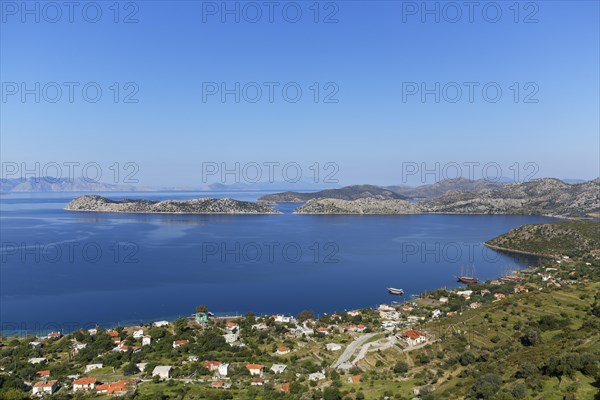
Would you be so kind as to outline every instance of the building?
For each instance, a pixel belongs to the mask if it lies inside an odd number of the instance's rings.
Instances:
[[[135,330],[132,335],[134,337],[132,338],[138,339],[142,338],[144,336],[144,332],[141,328],[140,330]]]
[[[361,376],[359,375],[353,375],[355,376],[348,377],[347,382],[350,383],[360,383],[361,379]]]
[[[32,364],[37,364],[46,363],[47,361],[47,359],[43,357],[34,357],[29,359],[28,362]]]
[[[146,335],[142,338],[142,346],[146,346],[151,344],[151,337],[152,336]]]
[[[170,366],[159,366],[155,367],[152,373],[152,376],[158,376],[162,379],[168,379],[171,377],[172,367]]]
[[[96,386],[96,378],[91,377],[87,377],[85,378],[81,378],[74,381],[73,382],[73,391],[88,390],[94,390]]]
[[[251,375],[262,375],[262,371],[264,367],[263,365],[257,364],[247,364],[246,367],[249,371]]]
[[[41,377],[46,378],[50,377],[50,370],[40,370],[42,371],[37,371],[36,374],[37,375]]]
[[[99,369],[103,368],[103,364],[101,363],[97,364],[91,364],[86,366],[85,369],[85,373],[87,373],[95,369]]]
[[[309,381],[318,381],[323,380],[327,377],[321,372],[316,372],[308,375],[308,376]]]
[[[159,327],[168,326],[169,323],[170,322],[162,320],[164,321],[157,321],[153,323],[154,328],[155,327]]]
[[[499,300],[506,299],[506,295],[502,293],[495,293],[494,296],[496,300]]]
[[[469,306],[472,309],[476,309],[480,307],[481,307],[482,304],[479,302],[472,302],[474,303],[470,303]]]
[[[127,393],[131,385],[136,383],[138,381],[132,380],[121,380],[116,382],[99,385],[96,388],[97,393],[102,394],[113,394],[118,395]]]
[[[225,326],[225,330],[229,333],[232,333],[239,332],[239,326],[235,323],[230,321],[228,322],[227,322]]]
[[[54,393],[58,388],[57,382],[58,381],[54,380],[53,381],[41,382],[36,382],[33,387],[32,392],[33,396],[43,396]]]
[[[251,385],[254,386],[263,386],[265,380],[259,377],[258,378],[254,378],[251,382]]]
[[[32,345],[35,348],[40,348],[44,345],[40,342],[33,341],[28,344]]]
[[[217,361],[207,361],[203,363],[203,366],[210,370],[210,371],[214,371],[218,370],[218,369],[221,364],[221,362]]]
[[[413,346],[426,342],[427,338],[426,337],[422,332],[415,330],[408,330],[403,333],[402,336],[407,343],[412,346]]]
[[[287,368],[287,365],[281,364],[273,364],[270,370],[276,374],[280,374],[284,372]]]
[[[172,342],[174,343],[172,344],[173,348],[177,348],[181,346],[183,346],[189,344],[189,340],[177,340]]]
[[[62,337],[62,333],[60,332],[51,332],[45,337],[48,339],[60,339]]]
[[[239,338],[239,334],[237,333],[230,333],[223,335],[224,338],[226,343],[231,345],[237,342]]]
[[[329,343],[327,344],[326,345],[326,349],[329,351],[337,351],[341,350],[342,346],[340,344],[334,343]]]
[[[107,330],[107,334],[111,337],[113,338],[117,338],[119,337],[119,333],[115,330],[109,329],[111,330]]]
[[[229,374],[228,373],[229,364],[225,363],[220,365],[219,364],[217,372],[219,376],[224,377],[225,377]]]
[[[148,363],[147,362],[143,362],[141,363],[137,363],[135,364],[138,369],[140,372],[144,372],[146,367]]]
[[[291,350],[289,348],[285,347],[280,347],[278,348],[277,348],[276,352],[278,355],[282,355],[289,354]]]
[[[292,319],[291,317],[282,315],[275,315],[273,316],[272,316],[277,323],[290,323]]]

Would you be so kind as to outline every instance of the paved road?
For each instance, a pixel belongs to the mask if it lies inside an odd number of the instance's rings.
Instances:
[[[363,344],[374,336],[379,334],[375,332],[373,333],[369,333],[361,336],[357,338],[346,347],[343,352],[337,360],[332,364],[331,368],[338,368],[342,364],[349,361],[352,356],[357,349]]]

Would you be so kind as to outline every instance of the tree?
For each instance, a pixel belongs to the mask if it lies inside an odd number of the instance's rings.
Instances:
[[[135,364],[130,362],[123,368],[123,374],[127,376],[136,374],[140,372],[138,368]]]
[[[477,398],[485,399],[489,399],[494,397],[500,388],[502,383],[501,377],[496,374],[490,373],[482,376],[477,379],[473,387],[473,391],[474,391]]]
[[[393,371],[397,374],[405,373],[408,372],[409,368],[409,366],[406,362],[402,361],[397,361],[393,369]]]
[[[527,389],[524,384],[519,383],[515,383],[510,390],[511,393],[514,398],[518,399],[522,399],[526,397],[527,393]]]
[[[208,312],[208,308],[207,305],[199,305],[195,307],[196,313],[206,313]]]
[[[310,320],[315,318],[315,314],[314,311],[310,310],[304,310],[297,314],[297,320],[302,323],[303,322],[307,320]]]
[[[323,394],[323,399],[326,400],[341,400],[341,395],[338,388],[333,387],[328,387],[324,389]]]
[[[521,343],[525,346],[532,346],[537,344],[541,341],[540,332],[539,330],[535,329],[528,329],[525,333],[520,339]]]

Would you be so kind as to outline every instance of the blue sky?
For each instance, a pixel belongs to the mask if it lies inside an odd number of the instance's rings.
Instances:
[[[34,15],[22,14],[21,2],[3,2],[0,45],[2,93],[1,112],[1,156],[4,163],[96,162],[104,168],[104,177],[110,176],[109,165],[134,161],[140,168],[136,176],[145,185],[200,185],[203,162],[233,163],[298,162],[306,179],[313,179],[309,165],[336,162],[339,183],[418,184],[421,175],[406,176],[401,172],[408,162],[434,170],[436,164],[497,163],[506,177],[513,177],[516,161],[522,178],[526,162],[539,166],[534,177],[591,178],[599,176],[599,52],[599,3],[595,1],[556,1],[520,2],[518,17],[510,2],[499,2],[475,9],[472,24],[461,1],[462,17],[454,24],[452,9],[443,9],[445,3],[427,2],[431,8],[440,7],[440,22],[432,15],[421,15],[421,2],[363,1],[320,2],[319,23],[314,23],[314,2],[279,2],[270,24],[266,7],[257,23],[245,21],[255,14],[240,14],[239,24],[229,14],[222,23],[221,2],[181,1],[122,2],[117,24],[111,2],[97,2],[88,8],[87,19],[93,19],[96,4],[103,11],[98,23],[87,22],[81,9],[74,10],[74,23],[69,22],[66,8],[56,23],[47,22],[56,15],[40,3],[39,23]],[[237,104],[233,96],[206,95],[211,81],[232,88],[254,82],[266,89],[254,104],[253,84]],[[432,88],[440,82],[440,101],[435,103],[435,95],[405,94],[412,82]],[[102,89],[102,98],[94,104],[83,99],[80,88],[91,81]],[[296,104],[285,100],[280,89],[289,82],[302,89],[302,96]],[[40,82],[40,103],[28,94],[24,102],[13,84],[34,88]],[[480,88],[491,83],[503,91],[497,103],[485,99]],[[41,88],[53,81],[64,87],[61,99],[51,104],[52,84],[44,97]],[[303,11],[298,23],[290,23],[283,16],[284,4],[292,19],[297,8]],[[277,82],[273,102],[269,102],[265,82]],[[64,82],[78,83],[71,103]],[[476,82],[473,102],[469,102],[466,82]],[[125,103],[124,98],[136,88],[138,103]],[[460,100],[453,102],[456,85],[464,89]],[[324,102],[325,95],[336,90],[335,103]],[[124,17],[133,12],[137,23],[123,23]],[[497,6],[503,13],[497,22],[491,23]],[[117,103],[113,101],[115,81],[120,89]],[[332,12],[337,24],[322,21]],[[226,2],[242,10],[246,3]],[[319,97],[316,103],[314,82],[318,83]],[[515,103],[515,82],[520,90]]]

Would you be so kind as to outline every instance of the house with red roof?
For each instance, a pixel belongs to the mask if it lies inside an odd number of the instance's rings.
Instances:
[[[287,347],[281,347],[277,348],[276,352],[278,355],[282,355],[289,354],[291,350]]]
[[[181,346],[189,344],[189,340],[177,340],[172,342],[174,343],[172,344],[173,348],[177,348]]]
[[[74,381],[73,382],[73,391],[86,390],[93,390],[95,389],[97,380],[93,377],[84,377],[86,378],[81,378]]]
[[[418,344],[426,342],[427,338],[426,335],[419,331],[415,330],[408,330],[403,333],[402,336],[407,343],[412,346],[418,345]]]
[[[221,362],[217,361],[205,361],[204,363],[203,361],[203,366],[207,368],[211,371],[213,371],[218,370],[218,369],[221,364]]]
[[[246,367],[249,371],[251,375],[262,375],[262,373],[264,366],[259,364],[247,364]]]
[[[46,378],[50,376],[50,370],[40,370],[42,371],[37,371],[36,374],[37,375],[41,377],[45,377]]]
[[[41,382],[37,382],[33,385],[32,394],[32,395],[41,397],[50,394],[54,393],[58,389],[58,385],[56,380],[52,380],[52,381]]]

